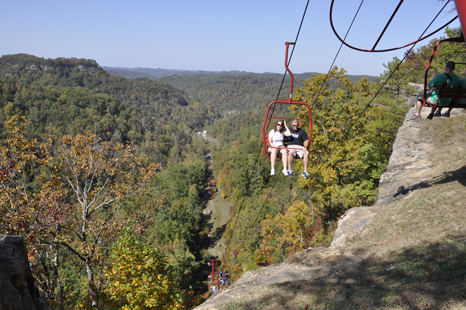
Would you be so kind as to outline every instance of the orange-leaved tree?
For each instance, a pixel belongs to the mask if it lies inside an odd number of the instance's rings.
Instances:
[[[33,272],[39,287],[47,299],[60,306],[64,299],[64,292],[59,273],[60,263],[58,246],[54,243],[64,232],[63,228],[69,225],[71,220],[71,206],[67,202],[68,190],[57,176],[49,176],[45,181],[40,175],[40,171],[44,166],[50,156],[43,144],[34,139],[27,139],[23,133],[26,128],[26,118],[15,115],[6,124],[8,136],[4,143],[0,147],[0,167],[1,171],[0,184],[0,233],[21,235],[25,237]]]
[[[158,166],[155,164],[143,165],[139,159],[132,154],[131,144],[124,145],[117,143],[104,142],[94,134],[90,133],[86,135],[66,136],[60,137],[49,135],[52,156],[47,162],[48,174],[60,176],[69,189],[68,201],[73,207],[73,220],[69,223],[68,234],[56,240],[56,244],[60,245],[81,261],[86,271],[92,308],[98,307],[100,292],[102,284],[103,270],[107,261],[109,247],[116,241],[118,232],[128,222],[118,217],[119,212],[125,204],[132,199],[146,194],[150,189],[150,182],[154,177]]]

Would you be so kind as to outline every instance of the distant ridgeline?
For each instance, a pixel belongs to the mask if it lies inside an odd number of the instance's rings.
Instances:
[[[135,67],[137,68],[108,67],[103,66],[103,69],[112,74],[133,79],[136,78],[145,77],[153,79],[158,79],[169,76],[175,75],[179,77],[197,76],[198,77],[209,75],[220,76],[224,75],[231,76],[253,75],[266,76],[271,76],[282,79],[282,74],[274,73],[257,73],[242,71],[205,71],[199,70],[195,71],[191,70],[182,70],[166,69],[156,68],[158,69]],[[358,81],[364,77],[370,82],[375,82],[380,78],[375,76],[359,75],[348,75],[349,79],[353,81]],[[302,84],[302,80],[306,79],[312,76],[315,72],[308,72],[300,74],[294,74],[295,78]]]

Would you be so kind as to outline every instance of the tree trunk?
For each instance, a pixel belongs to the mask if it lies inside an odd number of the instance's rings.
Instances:
[[[86,262],[86,268],[89,284],[89,291],[91,298],[92,303],[91,305],[93,309],[98,309],[98,293],[95,286],[93,276],[93,271],[90,260],[91,259],[87,258],[85,264]]]

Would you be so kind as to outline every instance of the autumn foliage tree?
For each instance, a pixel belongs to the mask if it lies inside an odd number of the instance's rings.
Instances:
[[[322,219],[350,205],[341,198],[340,192],[345,183],[352,183],[354,171],[358,169],[364,169],[364,164],[361,160],[359,152],[367,141],[365,133],[365,126],[369,121],[367,117],[361,117],[366,104],[372,96],[374,86],[364,79],[359,82],[353,83],[347,77],[344,70],[334,67],[327,76],[323,74],[315,75],[305,82],[305,86],[302,90],[298,88],[299,99],[310,104],[313,112],[313,136],[309,148],[310,156],[308,173],[312,176],[308,182],[301,182],[312,194],[312,200],[316,207],[316,211]],[[339,86],[330,88],[330,80]],[[296,111],[301,116],[302,111]]]
[[[57,171],[69,189],[68,199],[73,206],[73,220],[67,228],[70,233],[54,241],[59,245],[65,248],[82,262],[85,267],[88,280],[88,286],[93,308],[98,306],[99,295],[102,273],[108,253],[107,249],[111,246],[116,239],[117,233],[126,222],[118,217],[120,210],[129,200],[142,195],[148,190],[147,183],[154,177],[157,167],[154,163],[144,167],[138,159],[132,155],[131,146],[101,141],[95,134],[83,135],[79,134],[75,136],[50,137],[50,145],[57,145],[54,149],[54,155],[48,162],[49,172]]]
[[[66,187],[57,176],[47,176],[46,181],[40,173],[40,169],[46,166],[50,155],[44,145],[35,139],[28,139],[22,134],[26,129],[26,118],[15,115],[6,125],[9,135],[4,144],[0,146],[0,166],[1,170],[0,187],[0,232],[6,234],[14,234],[23,235],[27,241],[29,258],[33,264],[32,268],[38,284],[42,291],[49,300],[54,301],[60,305],[64,299],[64,292],[59,273],[60,262],[58,256],[58,247],[54,242],[63,232],[64,227],[70,224],[71,205],[67,201],[68,191]]]
[[[295,201],[288,209],[285,213],[280,213],[275,217],[266,216],[266,219],[261,222],[261,233],[269,238],[277,241],[273,248],[276,250],[287,247],[293,252],[301,251],[309,242],[312,237],[312,229],[311,225],[314,224],[314,216],[312,206],[308,206],[305,202],[299,201]]]
[[[184,308],[183,300],[184,302],[183,293],[168,266],[167,259],[159,249],[152,247],[145,243],[137,240],[130,230],[126,229],[122,233],[118,241],[112,246],[109,265],[106,269],[106,276],[108,283],[104,291],[109,297],[109,303],[112,307],[125,310],[150,309],[180,309]]]
[[[128,222],[118,216],[123,206],[133,199],[145,195],[150,189],[149,183],[155,175],[157,164],[143,165],[138,158],[133,156],[131,146],[114,143],[104,142],[94,134],[70,136],[49,135],[40,142],[34,139],[26,139],[21,132],[25,130],[26,118],[14,117],[8,124],[10,138],[0,147],[2,176],[0,185],[2,189],[0,207],[2,214],[0,226],[2,233],[21,234],[27,238],[30,251],[35,256],[33,260],[38,281],[42,289],[49,294],[49,298],[59,303],[63,302],[63,288],[59,277],[60,260],[59,255],[67,254],[78,259],[86,273],[91,307],[98,307],[104,267],[108,256],[108,249],[115,242],[118,232]],[[148,200],[148,208],[155,209],[158,204]]]

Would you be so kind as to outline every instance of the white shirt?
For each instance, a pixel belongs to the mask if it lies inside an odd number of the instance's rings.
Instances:
[[[269,133],[269,137],[272,137],[272,143],[280,147],[284,146],[283,140],[284,140],[284,134],[278,131],[276,132],[273,128]]]

